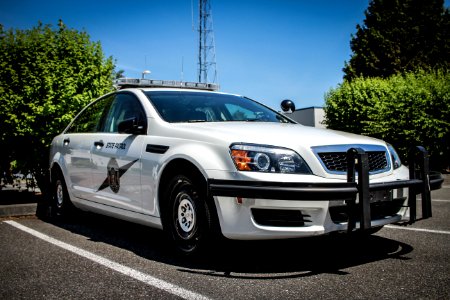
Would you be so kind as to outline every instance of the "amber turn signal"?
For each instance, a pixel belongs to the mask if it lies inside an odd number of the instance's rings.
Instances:
[[[248,151],[242,150],[231,150],[231,155],[234,162],[238,170],[243,171],[250,171],[252,170],[249,165],[250,164],[252,159],[248,156]]]

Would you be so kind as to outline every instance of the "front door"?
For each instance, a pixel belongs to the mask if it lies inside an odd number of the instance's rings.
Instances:
[[[92,196],[92,201],[112,207],[135,212],[142,212],[141,179],[141,171],[142,167],[141,156],[145,135],[119,132],[119,124],[126,120],[134,119],[145,128],[145,114],[139,101],[134,95],[127,93],[118,93],[115,97],[110,109],[104,120],[103,125],[102,132],[97,134],[92,145],[92,177],[94,188],[94,192]]]

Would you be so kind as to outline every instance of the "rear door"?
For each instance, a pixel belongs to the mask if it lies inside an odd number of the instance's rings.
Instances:
[[[92,178],[92,170],[93,166],[91,154],[92,147],[102,116],[105,110],[108,111],[111,104],[112,96],[108,96],[99,100],[86,107],[76,118],[63,136],[63,151],[61,151],[65,161],[68,178],[68,187],[76,198],[89,199],[94,190]]]

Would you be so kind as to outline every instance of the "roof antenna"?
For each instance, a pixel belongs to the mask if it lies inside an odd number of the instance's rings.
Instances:
[[[185,81],[184,80],[184,56],[182,56],[181,65],[181,82]]]
[[[195,32],[194,17],[194,7],[193,0],[191,0],[191,9],[192,25],[192,31]]]

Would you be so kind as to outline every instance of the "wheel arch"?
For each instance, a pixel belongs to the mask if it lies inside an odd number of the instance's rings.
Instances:
[[[68,176],[64,176],[64,166],[60,165],[60,161],[53,161],[50,166],[49,171],[50,175],[49,173],[50,186],[53,190],[54,184],[55,184],[57,179],[60,178],[63,180],[67,190],[68,195],[70,199],[74,199],[72,192],[69,188],[69,184],[68,180],[69,180]]]
[[[205,196],[205,200],[208,206],[210,206],[214,223],[218,226],[215,230],[220,230],[220,225],[218,221],[218,216],[216,207],[213,198],[209,196],[207,184],[207,179],[204,173],[192,162],[184,158],[175,158],[166,165],[161,173],[157,193],[159,210],[162,218],[163,218],[165,213],[164,202],[164,194],[167,187],[173,177],[180,174],[184,175],[192,179],[196,184],[200,184]]]
[[[204,188],[206,193],[207,186],[206,185],[207,180],[205,176],[195,164],[186,159],[182,158],[175,158],[166,165],[161,173],[158,188],[158,201],[161,210],[161,201],[163,201],[163,196],[165,189],[174,175],[182,174],[188,176],[192,176],[194,180],[198,183],[202,184],[202,188]]]
[[[66,172],[65,165],[64,157],[59,151],[52,154],[50,161],[49,168],[49,175],[50,183],[53,183],[56,175],[63,175],[65,170]]]
[[[54,161],[51,165],[49,170],[50,172],[50,176],[49,176],[51,185],[55,181],[57,176],[63,174],[62,168],[59,164],[58,162]]]

